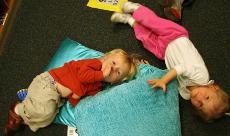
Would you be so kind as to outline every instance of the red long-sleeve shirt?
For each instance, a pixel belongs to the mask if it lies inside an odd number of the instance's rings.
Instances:
[[[75,94],[81,97],[90,95],[94,95],[99,91],[102,89],[103,73],[101,70],[102,65],[101,61],[95,58],[93,59],[88,59],[76,61],[71,61],[67,63],[64,64],[64,66],[50,70],[49,72],[50,74],[54,79],[56,81],[66,87],[70,89]],[[79,99],[74,99],[70,96],[68,99],[70,103],[74,106],[79,102]]]

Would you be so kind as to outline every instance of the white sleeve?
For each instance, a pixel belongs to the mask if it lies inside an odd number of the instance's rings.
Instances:
[[[177,76],[182,76],[187,78],[194,83],[202,85],[207,84],[207,83],[209,80],[209,76],[206,66],[201,64],[197,65],[193,65],[185,63],[186,64],[180,64],[175,66],[174,68],[177,72]]]
[[[201,56],[197,50],[189,39],[184,37],[182,37],[175,40],[169,44],[166,50],[166,55],[165,60],[167,68],[170,69],[174,68],[176,70],[178,78],[180,76],[181,76],[183,80],[189,80],[189,82],[193,82],[193,83],[202,85],[207,83],[209,80],[209,74],[204,62]]]
[[[183,75],[181,74],[184,73],[185,69],[183,65],[181,64],[179,65],[177,65],[173,68],[176,70],[177,74],[177,76]]]

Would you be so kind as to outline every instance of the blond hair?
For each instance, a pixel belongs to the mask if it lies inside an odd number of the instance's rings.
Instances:
[[[123,56],[123,57],[126,63],[130,65],[130,68],[128,73],[127,76],[125,76],[122,80],[122,81],[129,80],[133,79],[137,72],[137,66],[136,62],[133,57],[133,56],[128,54],[128,53],[121,49],[113,49],[113,50],[107,53],[106,52],[106,56],[108,54],[118,54],[122,56]]]
[[[211,115],[208,115],[199,110],[195,108],[196,112],[204,121],[208,122],[212,122],[212,121],[221,117],[227,114],[225,113],[229,110],[230,106],[230,99],[229,95],[216,84],[212,84],[219,87],[218,88],[216,91],[216,94],[218,98],[219,105],[215,107],[214,108],[214,109]]]

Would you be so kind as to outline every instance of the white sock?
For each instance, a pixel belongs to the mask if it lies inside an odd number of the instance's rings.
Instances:
[[[135,22],[135,19],[132,17],[131,16],[128,20],[128,23],[132,28]]]
[[[117,23],[124,23],[124,24],[128,23],[128,20],[133,17],[129,14],[121,13],[113,13],[111,17],[111,21]]]
[[[123,4],[121,8],[123,13],[132,13],[139,8],[140,4],[138,3],[134,3],[129,1],[124,3]]]

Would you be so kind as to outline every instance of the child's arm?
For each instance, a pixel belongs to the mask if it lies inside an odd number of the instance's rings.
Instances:
[[[146,81],[150,84],[153,85],[152,88],[161,87],[164,93],[165,91],[166,93],[166,86],[168,82],[169,82],[177,76],[177,73],[175,69],[171,69],[168,73],[161,78],[159,79],[153,79]]]
[[[89,60],[88,62],[84,63],[85,64],[81,66],[78,72],[78,79],[81,81],[79,82],[86,83],[92,83],[100,81],[103,81],[104,78],[103,73],[101,70],[102,65],[100,61],[98,59],[98,62],[95,58],[94,60]]]
[[[80,69],[79,71],[78,78],[82,81],[80,82],[88,83],[92,83],[105,80],[105,79],[109,77],[111,70],[111,65],[107,63],[103,62],[100,69],[100,66],[95,65],[95,62],[92,66],[92,63],[87,65],[83,65]]]

